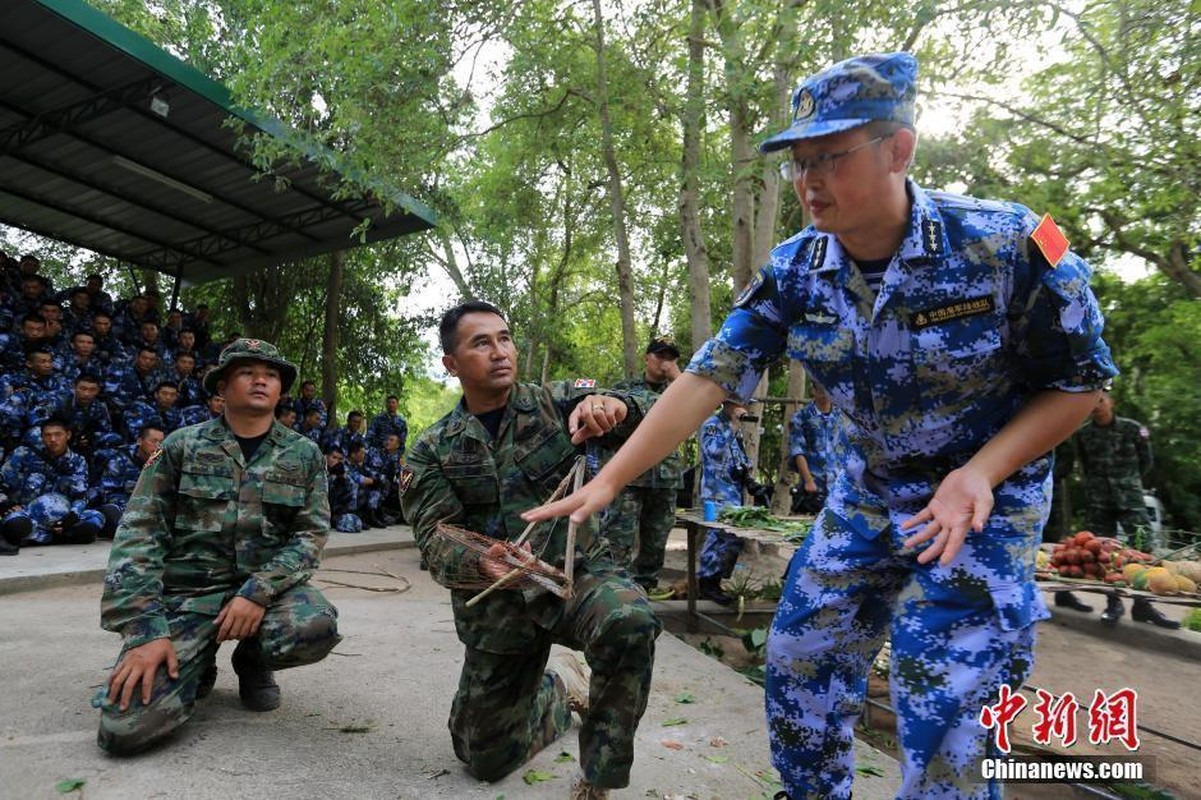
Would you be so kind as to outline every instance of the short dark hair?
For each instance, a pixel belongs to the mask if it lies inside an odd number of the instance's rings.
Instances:
[[[355,417],[362,418],[365,416],[361,410],[353,410],[348,413],[348,417]]]
[[[47,306],[57,307],[61,309],[63,305],[61,301],[55,298],[44,298],[39,304],[39,308]]]
[[[93,323],[97,318],[102,317],[107,319],[112,320],[112,314],[106,311],[102,310],[98,310],[92,313],[92,317]]]
[[[144,438],[151,430],[155,430],[165,434],[166,432],[161,426],[154,424],[145,424],[138,430],[138,439]]]
[[[496,315],[507,322],[503,313],[495,306],[487,302],[478,300],[471,300],[460,303],[449,309],[443,314],[439,326],[439,338],[444,354],[452,353],[457,344],[456,338],[459,321],[468,314],[475,313],[488,313]]]
[[[70,433],[72,429],[70,425],[66,420],[59,416],[52,416],[40,424],[43,431],[48,427],[62,427],[66,432]]]
[[[88,329],[78,329],[73,333],[71,337],[72,341],[76,338],[82,335],[85,335],[95,339],[95,334],[92,330]]]
[[[159,352],[152,347],[148,346],[143,346],[139,348],[138,353],[139,355],[144,352],[148,352],[152,354],[157,358]]]
[[[96,384],[97,386],[101,385],[101,381],[97,375],[91,372],[83,372],[78,375],[75,381],[75,384],[83,383],[86,382]]]
[[[348,445],[347,449],[347,453],[350,454],[356,453],[365,450],[365,445],[361,442],[353,442]]]
[[[155,387],[155,393],[157,393],[161,388],[166,387],[171,388],[174,390],[178,391],[179,388],[177,384],[169,380],[162,380],[157,383]]]
[[[21,324],[22,326],[27,322],[31,321],[42,325],[46,325],[46,319],[39,313],[32,312],[24,315],[21,319]]]
[[[103,281],[103,279],[101,275],[97,273],[92,273],[87,275],[85,280],[90,281],[94,279],[98,280]]]
[[[391,394],[386,397],[386,402],[389,400],[395,400],[399,403],[399,398],[397,395]]]
[[[175,358],[178,362],[178,359],[186,357],[187,358],[192,358],[195,362],[196,356],[192,351],[188,350],[178,350],[175,354]]]

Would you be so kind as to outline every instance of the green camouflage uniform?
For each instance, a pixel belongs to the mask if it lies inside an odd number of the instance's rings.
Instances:
[[[1128,537],[1140,526],[1149,526],[1150,520],[1144,504],[1142,478],[1151,467],[1152,453],[1149,430],[1132,419],[1115,417],[1111,425],[1100,426],[1091,421],[1074,434],[1073,444],[1084,475],[1086,525],[1097,535],[1116,536],[1118,523]]]
[[[101,626],[124,636],[124,650],[169,636],[179,661],[179,679],[173,680],[160,667],[149,706],[141,705],[140,690],[125,713],[109,702],[103,686],[92,704],[102,709],[98,744],[112,753],[126,754],[141,751],[191,718],[199,678],[217,651],[215,619],[224,605],[238,595],[267,608],[257,638],[265,664],[276,670],[318,662],[338,643],[335,608],[308,582],[319,561],[329,530],[330,515],[324,459],[313,442],[275,422],[248,464],[223,417],[173,432],[143,469],[112,544],[101,604]]]
[[[580,733],[581,764],[585,778],[595,786],[617,788],[628,785],[635,729],[646,707],[653,666],[654,642],[661,627],[642,591],[611,560],[606,542],[585,525],[577,531],[574,598],[566,602],[541,589],[497,591],[473,608],[464,605],[477,591],[452,588],[452,603],[458,636],[466,648],[464,665],[448,723],[455,752],[475,778],[491,781],[505,776],[568,729],[571,719],[565,687],[559,677],[544,671],[552,642],[583,651],[592,670],[589,710]],[[581,398],[596,391],[559,383],[543,386],[515,384],[495,440],[463,403],[424,432],[410,451],[411,482],[401,497],[405,516],[411,522],[432,577],[446,586],[475,565],[463,547],[433,535],[441,520],[501,540],[516,540],[526,526],[518,514],[545,501],[572,466],[578,454],[565,428],[569,414]],[[549,521],[549,537],[535,535],[531,541],[549,540],[540,557],[546,562],[563,567],[567,519]],[[608,393],[626,400],[630,414],[607,439],[615,443],[634,428],[654,400],[649,396]]]
[[[677,495],[683,484],[682,460],[678,448],[657,465],[631,481],[608,508],[601,524],[601,531],[610,543],[615,563],[629,564],[633,579],[647,590],[654,588],[663,565],[667,540],[675,521]],[[667,388],[667,383],[651,383],[642,378],[617,383],[613,388],[618,391],[651,393],[656,398]]]
[[[1043,542],[1059,542],[1071,534],[1071,522],[1068,499],[1069,491],[1068,479],[1075,464],[1075,453],[1073,439],[1069,438],[1054,448],[1054,464],[1052,474],[1053,483],[1051,509],[1043,534]]]

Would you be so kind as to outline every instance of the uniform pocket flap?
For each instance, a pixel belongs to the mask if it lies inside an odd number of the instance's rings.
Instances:
[[[305,489],[302,485],[276,480],[274,476],[268,475],[263,484],[263,503],[296,507],[303,506],[305,499]]]

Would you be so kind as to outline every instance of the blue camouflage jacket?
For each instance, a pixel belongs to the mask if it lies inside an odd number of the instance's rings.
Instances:
[[[783,354],[802,362],[847,417],[848,467],[831,490],[830,508],[869,536],[877,535],[888,521],[898,524],[923,507],[946,472],[963,464],[1010,420],[1032,395],[1044,389],[1087,391],[1102,387],[1117,371],[1101,335],[1103,320],[1089,285],[1088,265],[1071,251],[1052,267],[1030,238],[1039,218],[1021,205],[924,191],[910,180],[911,217],[908,232],[888,266],[879,293],[875,297],[835,237],[810,227],[773,249],[770,260],[741,295],[719,333],[696,353],[687,370],[715,381],[734,397],[749,398],[764,368]],[[1045,504],[1047,492],[1041,488],[1052,461],[1045,455],[1010,476],[1030,490],[1029,502]]]

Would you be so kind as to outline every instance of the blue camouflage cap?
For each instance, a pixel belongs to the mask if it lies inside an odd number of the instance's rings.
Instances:
[[[760,152],[766,153],[788,148],[793,142],[846,131],[877,120],[892,121],[913,126],[916,88],[917,59],[906,51],[853,57],[838,63],[806,79],[794,92],[792,102],[792,123],[787,129],[765,140],[760,146]]]

